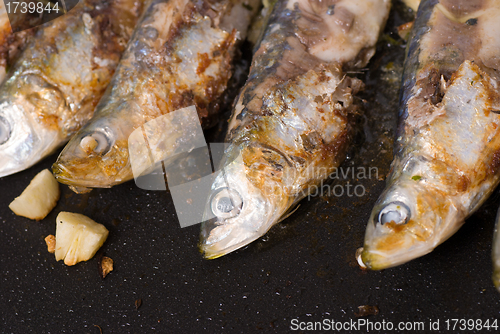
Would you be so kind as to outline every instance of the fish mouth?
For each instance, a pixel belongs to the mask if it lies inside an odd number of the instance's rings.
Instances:
[[[225,219],[221,222],[216,218],[209,221],[202,223],[199,246],[200,251],[201,251],[206,259],[215,259],[237,250],[245,246],[258,239],[261,235],[258,231],[250,229],[242,225],[227,223]]]
[[[231,187],[220,187],[213,191],[207,203],[204,215],[204,219],[211,218],[202,223],[200,237],[199,249],[207,259],[214,259],[236,250],[248,244],[257,239],[261,236],[259,228],[260,224],[250,224],[249,219],[253,220],[248,206],[249,203],[245,203],[239,191]],[[259,210],[251,210],[254,212]]]
[[[428,230],[419,225],[419,220],[422,217],[414,217],[411,221],[399,224],[394,221],[384,223],[383,225],[370,221],[366,231],[365,240],[361,259],[368,269],[375,270],[380,270],[400,265],[430,253],[438,244],[438,239],[434,237],[439,234],[435,225]]]
[[[414,187],[401,183],[395,184],[382,194],[374,208],[367,226],[361,260],[369,270],[380,270],[400,265],[431,252],[435,248],[434,239],[437,217],[431,212],[422,214],[416,204],[419,197]]]
[[[425,255],[431,252],[434,248],[425,247],[425,245],[422,245],[423,247],[414,246],[410,248],[406,248],[395,252],[386,252],[375,249],[371,249],[370,247],[365,245],[361,254],[361,259],[363,263],[368,269],[377,271],[401,265],[415,259]]]
[[[229,173],[224,178],[223,173],[217,177],[212,191],[206,205],[201,227],[199,248],[206,259],[214,259],[234,251],[251,243],[266,233],[272,225],[273,217],[272,203],[242,175],[236,175]]]
[[[259,182],[255,182],[256,176],[249,177],[252,171],[245,165],[242,154],[235,145],[227,149],[226,154],[228,163],[222,168],[212,184],[212,189],[205,208],[201,227],[199,248],[206,258],[213,259],[225,255],[249,244],[264,235],[274,225],[287,209],[291,201],[289,197],[285,197],[273,192],[277,187],[268,185],[274,183],[266,178],[266,175],[260,175]],[[231,153],[231,148],[235,150]]]
[[[368,269],[373,270],[380,270],[400,265],[425,254],[432,250],[425,251],[425,243],[417,241],[414,235],[405,231],[395,232],[394,228],[401,227],[393,222],[386,223],[386,226],[381,225],[371,220],[367,228],[363,250],[361,254],[361,260]]]
[[[57,162],[52,165],[52,172],[57,181],[61,183],[69,186],[80,187],[95,187],[95,185],[85,178],[81,178],[75,177],[75,173],[63,164]]]
[[[108,188],[132,179],[133,178],[128,157],[128,147],[125,142],[116,140],[112,131],[107,128],[98,128],[90,132],[80,132],[75,135],[65,147],[52,167],[53,174],[59,182],[76,187],[99,188]]]
[[[394,187],[384,194],[380,203],[375,206],[366,229],[364,249],[360,257],[369,270],[379,270],[400,265],[432,252],[437,246],[453,234],[461,225],[465,218],[462,211],[451,200],[444,197],[440,197],[435,193],[409,187],[400,186]]]
[[[74,187],[95,188],[110,188],[116,185],[133,179],[133,175],[126,175],[123,177],[116,177],[116,175],[109,177],[104,174],[100,168],[96,168],[84,162],[80,165],[76,163],[73,165],[79,167],[76,171],[72,166],[57,162],[52,165],[52,171],[58,182]]]

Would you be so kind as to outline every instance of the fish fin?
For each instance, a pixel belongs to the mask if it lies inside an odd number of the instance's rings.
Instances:
[[[287,211],[288,212],[284,214],[284,216],[277,221],[277,224],[282,222],[284,220],[290,216],[295,212],[297,211],[300,206],[300,204],[299,204],[294,208],[292,208]]]

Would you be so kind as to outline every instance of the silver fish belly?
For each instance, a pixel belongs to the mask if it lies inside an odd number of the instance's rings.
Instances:
[[[244,38],[251,19],[259,6],[258,0],[234,0],[206,1],[174,0],[153,0],[139,24],[119,66],[108,91],[97,108],[95,115],[89,124],[80,130],[64,149],[52,169],[58,181],[76,187],[101,188],[110,187],[133,178],[128,149],[128,139],[132,132],[146,123],[170,112],[193,105],[197,107],[200,120],[204,128],[212,125],[220,108],[220,104],[233,72],[232,62],[236,55],[237,42]]]
[[[499,27],[500,3],[496,1],[445,1],[427,0],[421,2],[407,51],[401,95],[399,117],[394,156],[386,188],[375,205],[367,226],[364,245],[361,259],[368,268],[377,270],[401,264],[431,252],[438,245],[455,233],[464,222],[487,198],[499,182],[500,175],[497,171],[500,164],[500,120],[499,69],[500,39],[497,33]]]
[[[52,152],[63,143],[91,118],[94,108],[107,87],[140,13],[141,1],[131,0],[106,1],[100,0],[85,0],[65,15],[54,20],[41,27],[10,72],[9,76],[0,88],[0,177],[8,175],[28,168]]]
[[[244,246],[265,234],[271,227],[285,217],[290,210],[342,162],[352,138],[352,121],[355,115],[353,97],[363,84],[360,80],[347,76],[343,70],[364,67],[374,53],[375,44],[388,16],[390,2],[381,0],[333,1],[284,0],[276,2],[259,46],[254,55],[248,80],[235,103],[226,140],[229,144],[225,152],[223,167],[213,183],[201,230],[200,248],[206,258],[217,258]]]

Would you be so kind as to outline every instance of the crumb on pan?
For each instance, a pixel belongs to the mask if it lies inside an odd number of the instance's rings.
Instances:
[[[358,311],[360,312],[355,313],[355,316],[358,317],[362,317],[374,315],[378,315],[379,313],[379,309],[377,306],[363,305],[362,306],[358,306]]]
[[[100,274],[102,278],[105,278],[112,270],[113,272],[113,263],[114,263],[112,259],[108,257],[104,256],[103,256],[100,262]]]
[[[43,240],[45,240],[47,247],[49,253],[55,253],[56,240],[54,235],[49,235]]]

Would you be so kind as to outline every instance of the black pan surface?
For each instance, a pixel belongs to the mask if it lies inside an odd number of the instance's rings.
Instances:
[[[398,267],[377,272],[365,272],[356,265],[355,250],[363,244],[365,227],[372,207],[384,187],[384,178],[390,165],[398,96],[396,88],[404,53],[404,44],[395,33],[395,27],[407,20],[411,13],[397,3],[369,70],[357,75],[367,81],[367,88],[361,97],[366,116],[360,118],[360,132],[357,142],[343,167],[377,167],[381,177],[368,179],[347,178],[335,181],[342,185],[362,185],[366,192],[363,197],[327,194],[303,201],[294,214],[251,245],[216,260],[204,260],[198,250],[199,225],[180,229],[169,192],[141,191],[132,181],[109,189],[95,189],[90,194],[78,195],[61,185],[62,195],[57,207],[43,220],[38,222],[16,216],[7,206],[40,170],[50,167],[58,155],[53,155],[26,171],[0,179],[0,303],[1,333],[213,333],[289,332],[298,327],[291,321],[312,322],[328,321],[356,323],[361,319],[379,327],[391,321],[395,330],[401,321],[404,326],[423,326],[425,332],[432,331],[429,323],[439,321],[439,332],[447,332],[446,321],[453,327],[454,319],[479,319],[493,324],[500,316],[500,296],[491,283],[491,246],[495,215],[500,202],[498,191],[476,212],[456,234],[430,254]],[[55,219],[60,210],[82,213],[105,225],[110,231],[109,238],[96,256],[88,261],[68,268],[47,252],[44,237],[55,232]],[[116,269],[103,280],[98,273],[98,257],[104,254],[114,260]],[[378,315],[357,318],[358,305],[378,306]],[[368,327],[344,327],[339,332],[367,332]],[[453,333],[468,332],[458,322]],[[212,131],[211,138],[222,138],[222,131]]]

